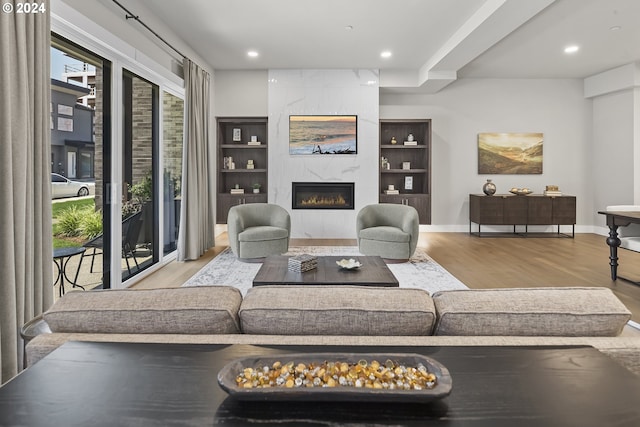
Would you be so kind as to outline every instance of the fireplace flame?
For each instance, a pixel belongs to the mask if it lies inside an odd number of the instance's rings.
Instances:
[[[341,194],[334,196],[323,196],[313,195],[301,201],[301,206],[342,206],[347,204],[346,200]]]

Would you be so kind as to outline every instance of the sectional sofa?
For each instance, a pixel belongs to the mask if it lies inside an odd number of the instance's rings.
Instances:
[[[91,341],[157,343],[287,345],[446,346],[507,346],[590,345],[608,355],[634,373],[640,375],[640,337],[627,337],[619,335],[631,314],[609,289],[588,287],[464,290],[444,291],[431,295],[421,289],[350,286],[313,286],[284,285],[251,288],[244,298],[237,289],[229,286],[212,286],[143,290],[109,290],[69,292],[44,313],[40,330],[46,330],[29,341],[26,347],[27,365],[32,365],[65,342],[72,340]]]

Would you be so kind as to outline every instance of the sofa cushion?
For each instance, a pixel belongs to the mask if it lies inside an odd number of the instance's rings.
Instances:
[[[569,287],[551,288],[521,288],[445,291],[434,293],[433,298],[438,317],[433,335],[539,336],[618,336],[631,316],[630,312],[608,288],[596,287]]]
[[[179,334],[204,334],[239,333],[238,311],[242,298],[240,291],[236,288],[224,286],[203,286],[180,288],[140,290],[127,289],[117,290],[102,290],[67,293],[60,299],[44,314],[44,318],[53,332],[100,333]]]
[[[406,336],[427,335],[431,333],[435,319],[435,310],[430,296],[426,291],[418,289],[357,286],[272,285],[251,288],[244,297],[239,313],[242,331],[249,334],[306,335],[400,335]]]

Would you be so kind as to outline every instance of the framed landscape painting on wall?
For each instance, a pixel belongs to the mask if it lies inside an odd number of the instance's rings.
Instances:
[[[310,154],[357,154],[357,115],[290,115],[289,120],[289,153],[293,155]]]
[[[478,174],[542,174],[543,156],[543,133],[478,133]]]

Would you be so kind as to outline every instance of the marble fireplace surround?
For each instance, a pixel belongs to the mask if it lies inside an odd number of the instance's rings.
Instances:
[[[355,238],[356,213],[366,205],[378,202],[378,179],[379,87],[379,70],[269,70],[268,85],[269,153],[268,200],[287,209],[291,217],[291,238]],[[290,155],[288,146],[289,136],[289,115],[357,115],[358,139],[357,155]],[[354,209],[292,209],[292,182],[345,183],[355,183]]]

